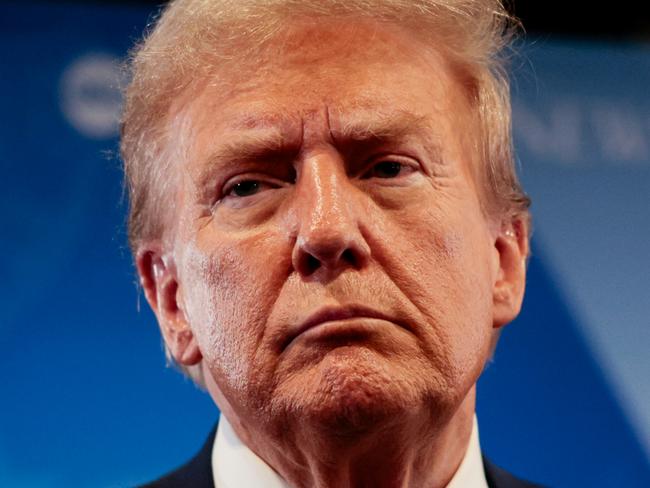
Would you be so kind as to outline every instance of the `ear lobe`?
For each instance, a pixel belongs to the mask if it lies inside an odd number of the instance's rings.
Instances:
[[[495,239],[495,247],[498,257],[498,267],[497,276],[493,290],[493,328],[499,328],[514,320],[520,311],[524,294],[526,278],[526,265],[529,252],[528,229],[528,223],[525,218],[520,217],[504,224]]]
[[[185,315],[180,286],[173,257],[162,253],[160,246],[156,243],[141,247],[136,256],[136,265],[145,296],[158,321],[167,349],[177,363],[186,366],[191,366],[199,363],[203,357]]]

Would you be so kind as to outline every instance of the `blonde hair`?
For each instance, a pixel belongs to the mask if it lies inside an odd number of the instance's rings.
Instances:
[[[132,50],[128,63],[130,82],[126,88],[122,124],[121,151],[129,200],[128,237],[134,255],[144,242],[162,238],[174,209],[174,172],[171,167],[173,139],[180,136],[172,129],[174,104],[189,93],[194,85],[239,60],[254,59],[256,48],[280,34],[298,18],[362,18],[400,25],[448,57],[466,89],[478,116],[481,166],[475,169],[479,177],[483,206],[487,213],[499,216],[502,221],[517,219],[528,221],[529,199],[523,191],[516,176],[511,139],[511,116],[509,84],[505,71],[506,52],[518,23],[507,14],[500,0],[174,0],[163,9],[141,43]],[[201,384],[200,371],[190,368],[184,371]]]

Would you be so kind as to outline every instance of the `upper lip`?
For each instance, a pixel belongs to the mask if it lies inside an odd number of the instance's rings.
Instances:
[[[353,318],[370,318],[386,320],[394,323],[398,323],[395,319],[386,314],[371,308],[361,305],[348,305],[336,307],[324,307],[307,316],[307,318],[291,329],[283,347],[286,347],[298,336],[304,332],[325,322],[343,320]]]

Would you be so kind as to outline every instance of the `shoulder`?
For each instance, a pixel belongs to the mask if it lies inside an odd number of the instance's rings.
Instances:
[[[519,479],[508,472],[490,462],[484,455],[483,460],[486,478],[489,488],[544,488],[543,486]]]
[[[209,435],[200,451],[190,460],[185,464],[166,475],[156,480],[141,486],[140,488],[179,488],[183,487],[202,488],[214,488],[211,460],[212,447],[216,433],[216,425]]]

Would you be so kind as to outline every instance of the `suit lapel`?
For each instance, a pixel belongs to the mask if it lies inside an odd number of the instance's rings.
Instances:
[[[211,457],[212,459],[212,449],[216,432],[217,426],[215,425],[200,451],[194,457],[181,467],[161,478],[155,481],[142,486],[139,488],[214,488]]]
[[[483,462],[486,478],[489,488],[544,488],[540,485],[534,484],[521,480],[504,470],[493,464],[483,455]]]

